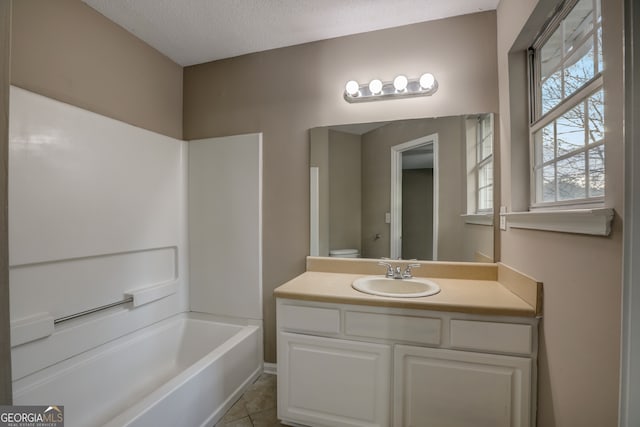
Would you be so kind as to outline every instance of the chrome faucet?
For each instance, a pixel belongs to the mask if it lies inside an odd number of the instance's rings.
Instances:
[[[379,265],[386,267],[386,272],[385,277],[388,278],[394,278],[394,270],[393,266],[389,263],[384,261],[379,261],[378,264]]]
[[[417,263],[414,263],[406,265],[404,272],[402,274],[402,278],[408,279],[413,277],[412,274],[412,269],[415,268],[419,268],[421,265]]]
[[[403,270],[399,264],[394,267],[391,263],[384,261],[379,261],[378,264],[379,265],[386,267],[386,271],[385,278],[402,279],[408,279],[412,278],[412,269],[420,267],[421,265],[416,263],[412,263],[405,266]]]

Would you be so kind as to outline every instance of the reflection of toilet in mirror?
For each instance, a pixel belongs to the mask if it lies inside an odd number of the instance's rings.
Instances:
[[[329,257],[350,258],[359,258],[360,256],[358,249],[334,249],[329,251]]]

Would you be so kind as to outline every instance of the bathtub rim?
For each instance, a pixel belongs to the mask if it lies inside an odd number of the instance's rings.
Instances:
[[[218,346],[205,353],[193,363],[187,366],[147,393],[142,395],[119,413],[115,413],[111,419],[107,420],[105,426],[118,426],[123,425],[117,420],[126,420],[130,422],[141,416],[152,408],[154,402],[165,397],[202,371],[236,345],[253,334],[257,334],[259,357],[260,362],[252,374],[243,382],[242,386],[223,402],[222,407],[231,406],[246,387],[252,383],[263,371],[263,329],[261,320],[234,318],[203,313],[186,311],[178,313],[126,334],[103,344],[47,367],[14,381],[14,397],[18,397],[50,381],[55,381],[57,377],[64,375],[69,371],[81,364],[91,363],[97,359],[105,356],[105,352],[116,351],[121,348],[172,327],[178,322],[194,320],[195,321],[237,327],[237,331]]]
[[[246,319],[213,315],[207,313],[184,311],[160,319],[150,324],[136,329],[96,346],[87,349],[57,362],[15,379],[12,378],[13,391],[12,395],[15,398],[35,387],[45,383],[73,368],[79,363],[90,363],[93,359],[102,357],[105,350],[111,351],[115,347],[120,347],[138,339],[143,335],[151,334],[161,329],[170,327],[174,322],[182,320],[195,320],[241,327],[254,325],[262,329],[262,320]]]
[[[103,425],[103,427],[120,427],[128,424],[143,416],[151,410],[156,402],[160,401],[182,386],[199,373],[203,371],[228,351],[253,334],[258,334],[258,347],[262,353],[262,327],[258,325],[248,324],[243,326],[238,332],[190,366],[139,400]],[[216,411],[212,413],[203,425],[208,425],[215,416],[228,410],[242,394],[246,388],[256,380],[263,372],[263,363],[259,363],[250,376],[229,396],[222,403]],[[258,360],[263,360],[262,354]]]

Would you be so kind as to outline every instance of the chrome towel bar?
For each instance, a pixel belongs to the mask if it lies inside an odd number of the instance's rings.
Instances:
[[[77,313],[59,318],[54,320],[54,325],[70,320],[90,314],[117,306],[134,302],[134,297],[130,295],[129,297],[117,302],[112,303],[94,308]]]

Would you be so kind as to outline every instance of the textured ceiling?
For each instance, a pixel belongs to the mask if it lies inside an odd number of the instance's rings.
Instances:
[[[500,0],[82,0],[88,5],[129,31],[179,64],[185,66],[271,49],[431,20],[495,9]]]

